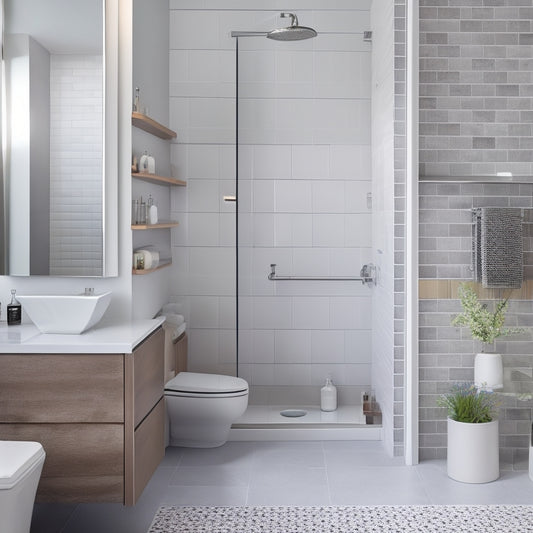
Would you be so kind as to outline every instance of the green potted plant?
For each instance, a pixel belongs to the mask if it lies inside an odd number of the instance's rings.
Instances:
[[[484,483],[496,480],[499,476],[499,432],[498,421],[496,417],[499,402],[495,394],[485,390],[480,390],[472,383],[454,385],[449,392],[438,399],[437,404],[447,409],[448,416],[447,455],[447,473],[450,478],[467,483]]]
[[[470,284],[460,284],[458,292],[463,311],[452,320],[452,325],[469,328],[473,338],[479,340],[483,343],[481,353],[476,354],[474,366],[474,381],[477,387],[483,387],[489,390],[503,388],[503,367],[501,354],[485,352],[485,347],[493,344],[496,338],[522,332],[522,328],[504,328],[505,316],[508,306],[508,298],[495,302],[494,311],[489,310],[488,305],[480,302],[476,293]]]

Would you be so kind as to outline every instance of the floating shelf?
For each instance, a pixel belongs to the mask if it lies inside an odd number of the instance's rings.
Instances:
[[[132,177],[141,180],[152,183],[158,183],[163,185],[180,186],[186,186],[186,182],[173,177],[161,176],[154,174],[140,172],[138,173],[131,173]]]
[[[162,139],[168,140],[177,137],[177,133],[149,117],[143,114],[136,112],[132,112],[132,124],[136,127],[156,136]]]
[[[165,222],[160,222],[156,224],[132,224],[131,227],[132,230],[140,230],[159,229],[170,228],[175,227],[179,225],[179,223],[175,221],[163,221]]]
[[[141,275],[148,274],[167,267],[171,265],[173,261],[170,261],[160,264],[155,268],[149,269],[137,269],[133,268],[132,270],[132,274],[135,275]]]

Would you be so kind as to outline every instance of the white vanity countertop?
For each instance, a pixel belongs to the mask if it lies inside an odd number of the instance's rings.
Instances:
[[[24,324],[17,326],[9,326],[4,322],[0,323],[0,354],[63,353],[132,353],[133,349],[164,322],[164,316],[153,319],[138,320],[126,323],[112,324],[100,323],[88,331],[78,335],[48,334],[43,334],[32,324]]]

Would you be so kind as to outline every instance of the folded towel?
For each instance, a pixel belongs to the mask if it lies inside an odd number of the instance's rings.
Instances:
[[[164,331],[165,329],[166,335],[170,333],[172,342],[175,342],[186,330],[186,323],[184,322],[179,325],[172,324],[167,322],[163,324]]]
[[[165,317],[165,322],[172,325],[177,326],[179,326],[184,323],[184,317],[183,315],[173,314],[162,314],[164,315],[160,315]]]
[[[523,266],[522,225],[521,208],[505,208],[483,207],[481,211],[481,259],[482,283],[484,288],[520,288],[523,280]]]
[[[173,333],[172,338],[173,341],[176,341],[186,330],[186,324],[185,322],[178,326]]]
[[[160,315],[176,314],[180,314],[182,306],[180,304],[174,303],[168,303],[164,305],[163,305],[160,312]]]

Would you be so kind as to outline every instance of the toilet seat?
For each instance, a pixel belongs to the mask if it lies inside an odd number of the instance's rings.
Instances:
[[[26,474],[36,464],[46,455],[41,444],[37,442],[19,441],[0,441],[0,490],[9,489],[13,488]]]
[[[223,375],[186,372],[180,372],[165,385],[165,396],[171,396],[205,398],[227,398],[248,395],[248,384],[244,379],[236,377]]]

